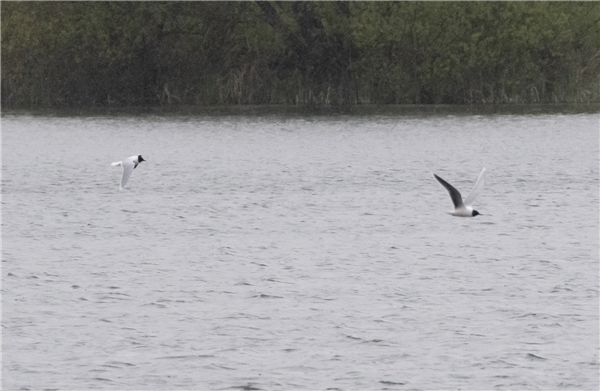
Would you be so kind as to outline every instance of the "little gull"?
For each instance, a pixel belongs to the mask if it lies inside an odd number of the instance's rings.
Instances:
[[[111,166],[118,166],[118,165],[122,166],[122,176],[120,186],[120,190],[122,190],[129,178],[132,172],[137,166],[141,162],[145,161],[141,155],[135,155],[125,159],[121,161],[112,163]]]
[[[473,209],[471,205],[484,186],[484,176],[486,169],[483,168],[472,191],[469,194],[463,202],[460,192],[444,180],[435,174],[432,175],[445,187],[449,193],[455,208],[453,212],[448,212],[454,216],[465,217],[473,217],[479,215],[480,213]]]

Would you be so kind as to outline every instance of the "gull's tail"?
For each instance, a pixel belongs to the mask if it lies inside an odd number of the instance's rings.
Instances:
[[[112,166],[116,166],[121,165],[122,162],[120,161],[118,162],[114,162],[110,165]]]

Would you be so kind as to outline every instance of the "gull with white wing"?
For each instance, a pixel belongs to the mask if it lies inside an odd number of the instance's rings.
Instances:
[[[120,184],[120,190],[122,190],[129,178],[132,172],[137,166],[141,162],[145,161],[141,155],[135,155],[125,159],[121,161],[112,163],[112,166],[122,166],[122,176]]]

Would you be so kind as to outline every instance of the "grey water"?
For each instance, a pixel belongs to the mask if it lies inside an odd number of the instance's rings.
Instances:
[[[596,113],[511,113],[468,115],[459,112],[416,112],[357,115],[240,114],[236,115],[119,115],[67,116],[4,114],[2,118],[2,314],[3,390],[232,390],[367,390],[488,389],[511,390],[598,389],[599,273],[599,121]],[[434,171],[467,195],[484,166],[487,170],[486,186],[473,206],[482,214],[474,218],[451,217],[452,203],[445,189],[431,176]],[[146,159],[134,171],[124,191],[119,191],[120,169],[110,163],[138,153]]]

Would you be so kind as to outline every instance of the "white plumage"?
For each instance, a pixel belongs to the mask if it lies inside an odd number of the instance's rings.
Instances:
[[[141,155],[136,155],[123,159],[122,161],[111,163],[112,166],[122,166],[122,176],[120,184],[120,190],[122,190],[131,175],[132,171],[136,168],[138,164],[145,160],[143,159]]]

